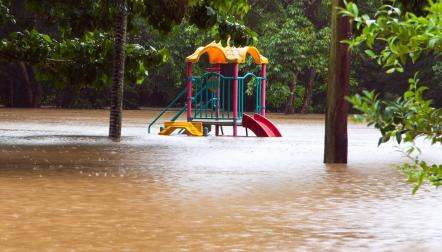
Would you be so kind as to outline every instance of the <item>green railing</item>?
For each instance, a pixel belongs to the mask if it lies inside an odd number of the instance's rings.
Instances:
[[[199,120],[204,119],[227,119],[232,118],[232,87],[233,77],[227,77],[215,72],[209,72],[199,77],[193,77],[193,85],[196,90],[201,90],[204,92],[199,92],[193,96],[193,119]]]
[[[161,111],[157,117],[148,125],[148,133],[150,133],[151,129],[152,126],[168,111],[175,106],[178,101],[182,98],[186,96],[187,92],[187,89],[183,89],[168,105],[167,107],[162,110]],[[180,117],[186,110],[186,103],[170,120],[170,121],[174,121]],[[200,95],[205,89],[205,87],[202,87],[197,93],[196,91],[196,96]]]
[[[148,133],[150,133],[151,128],[158,120],[160,118],[176,104],[180,98],[182,98],[186,93],[186,89],[183,89],[173,100],[173,101],[169,103],[167,107],[162,110],[159,114],[148,126]],[[181,109],[177,114],[179,116],[174,116],[175,120],[182,114]],[[184,110],[185,112],[185,107],[184,105]],[[180,112],[181,112],[181,114],[179,113]]]
[[[261,103],[261,97],[262,91],[261,87],[263,78],[256,75],[252,73],[248,73],[242,77],[238,77],[239,97],[239,105],[238,112],[242,117],[242,115],[244,111],[244,100],[245,96],[244,94],[246,85],[245,84],[248,78],[252,78],[254,80],[255,100],[255,113],[260,113],[262,108]]]
[[[201,87],[206,87],[202,92],[193,96],[193,119],[199,120],[206,119],[214,119],[218,120],[229,119],[233,119],[232,107],[233,99],[233,77],[227,77],[215,72],[210,72],[198,77],[193,77],[193,84],[196,90],[202,90]],[[261,89],[262,77],[257,76],[252,73],[248,73],[242,77],[238,77],[238,119],[241,120],[244,112],[245,104],[245,97],[246,81],[250,78],[254,78],[254,86],[256,98],[255,112],[259,113],[261,110]]]

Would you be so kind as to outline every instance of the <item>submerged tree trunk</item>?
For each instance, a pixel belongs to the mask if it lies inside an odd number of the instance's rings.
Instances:
[[[42,89],[41,83],[37,81],[33,82],[35,83],[34,93],[33,106],[35,108],[40,108],[41,106],[41,98],[43,94],[43,90]]]
[[[27,67],[25,63],[21,61],[18,62],[22,75],[24,84],[25,96],[25,107],[32,107],[33,105],[33,90],[31,80],[30,80],[28,71]]]
[[[60,95],[59,98],[57,102],[58,103],[57,105],[62,108],[70,108],[73,106],[74,100],[76,95],[78,95],[74,87],[75,84],[70,81],[63,87],[64,88],[60,91]]]
[[[29,67],[30,71],[33,85],[33,102],[32,106],[35,108],[39,108],[41,105],[41,98],[43,94],[43,92],[42,87],[40,82],[36,80],[35,75],[35,70],[33,66],[31,66]]]
[[[302,114],[308,113],[312,99],[313,89],[314,81],[316,76],[316,72],[315,69],[311,68],[310,70],[309,68],[309,73],[308,80],[305,92],[305,94],[301,111]]]
[[[295,103],[295,97],[297,81],[297,74],[293,74],[293,79],[289,86],[289,88],[290,94],[287,101],[285,110],[285,114],[291,114],[295,113],[295,106],[294,101]]]
[[[111,93],[110,118],[109,133],[109,137],[115,140],[119,140],[121,137],[122,111],[123,91],[124,73],[125,55],[124,48],[126,39],[127,17],[127,5],[126,0],[116,0],[118,12],[116,16],[115,23],[115,40],[114,51],[113,74]]]
[[[348,95],[349,85],[350,55],[348,46],[340,42],[346,39],[349,39],[351,35],[351,24],[348,18],[339,14],[339,7],[344,7],[344,0],[332,0],[332,26],[331,47],[329,63],[329,71],[327,91],[327,102],[326,111],[325,132],[324,163],[347,163],[348,144],[347,131],[348,102],[344,99]]]
[[[13,80],[9,80],[9,107],[13,107],[14,105],[14,82]]]

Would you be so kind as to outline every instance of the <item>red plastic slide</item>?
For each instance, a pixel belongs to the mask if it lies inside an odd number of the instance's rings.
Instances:
[[[243,113],[242,126],[249,129],[253,132],[254,132],[257,137],[281,137],[281,134],[274,124],[271,121],[265,117],[255,113],[253,117]]]

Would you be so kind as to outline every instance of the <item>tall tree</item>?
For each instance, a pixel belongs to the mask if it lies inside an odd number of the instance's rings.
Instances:
[[[347,44],[341,42],[351,38],[352,26],[348,17],[343,16],[340,12],[340,8],[345,8],[344,0],[332,0],[332,21],[331,25],[332,29],[329,65],[329,71],[327,91],[327,104],[326,109],[325,132],[324,159],[324,163],[347,163],[348,145],[347,127],[348,103],[345,98],[348,94],[349,90],[350,58],[350,52]]]
[[[124,71],[125,55],[124,48],[126,40],[127,18],[127,4],[126,0],[117,0],[117,13],[115,21],[115,39],[114,50],[113,73],[111,92],[110,120],[109,129],[109,137],[116,140],[119,140],[121,136],[122,112],[123,89],[124,77]]]

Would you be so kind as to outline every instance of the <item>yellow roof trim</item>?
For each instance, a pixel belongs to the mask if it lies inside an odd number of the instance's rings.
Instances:
[[[186,62],[190,62],[195,63],[199,62],[201,55],[207,53],[209,58],[209,63],[214,64],[240,63],[245,63],[248,54],[252,56],[256,64],[268,64],[268,59],[260,54],[259,50],[257,48],[248,46],[239,48],[227,46],[228,47],[224,47],[219,43],[213,42],[203,47],[199,47],[191,56],[186,57]]]

